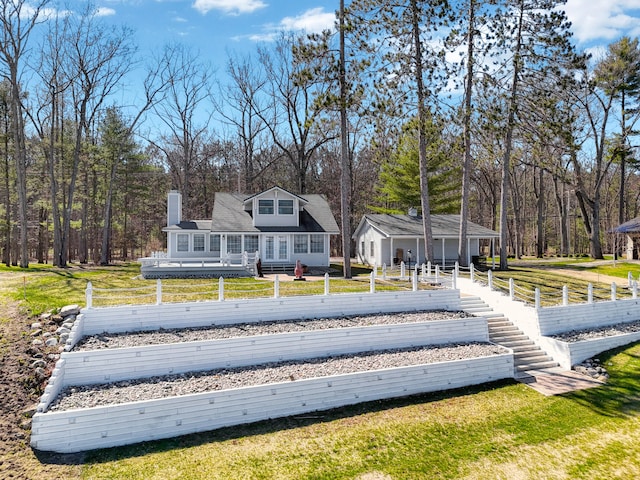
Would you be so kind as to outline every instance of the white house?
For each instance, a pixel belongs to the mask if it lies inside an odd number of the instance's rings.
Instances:
[[[216,192],[211,220],[182,220],[181,195],[177,190],[169,192],[167,206],[167,225],[163,230],[167,235],[167,249],[166,258],[168,262],[237,264],[247,257],[253,259],[257,252],[264,268],[277,266],[281,269],[293,266],[297,260],[306,265],[328,267],[330,259],[330,236],[339,234],[339,229],[324,196],[315,194],[296,195],[276,186],[260,193],[252,195]]]
[[[424,240],[422,218],[412,209],[409,214],[368,214],[363,216],[352,237],[356,243],[358,261],[371,265],[395,265],[401,262],[425,263]],[[435,214],[431,217],[435,262],[444,266],[454,264],[458,259],[460,216],[451,214],[441,215]],[[499,238],[499,233],[472,222],[467,222],[468,237],[468,264],[481,257],[479,241]]]

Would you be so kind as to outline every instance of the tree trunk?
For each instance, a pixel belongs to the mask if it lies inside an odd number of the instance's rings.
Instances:
[[[537,228],[536,251],[537,258],[543,258],[544,254],[544,245],[545,241],[544,236],[544,208],[545,204],[544,187],[544,169],[538,167],[537,212]]]
[[[507,220],[507,214],[509,194],[509,175],[513,136],[513,131],[515,127],[515,111],[517,106],[518,94],[519,77],[522,66],[521,51],[522,33],[524,17],[524,7],[521,1],[518,22],[518,27],[514,52],[513,68],[514,68],[509,102],[504,151],[502,166],[501,193],[500,203],[501,207],[500,218],[500,269],[505,271],[508,267],[507,250],[508,237]]]
[[[464,148],[464,154],[462,174],[462,188],[460,218],[458,261],[461,266],[468,266],[469,262],[468,244],[467,237],[467,226],[469,206],[470,175],[471,173],[471,136],[472,94],[474,67],[474,48],[475,18],[475,0],[469,0],[469,22],[467,38],[467,70],[465,82],[464,115],[463,126]]]
[[[345,44],[344,0],[340,0],[339,21],[340,51],[339,81],[340,83],[340,118],[341,140],[341,179],[340,183],[341,201],[341,216],[342,238],[343,262],[343,272],[344,278],[349,279],[352,277],[350,260],[351,254],[351,236],[350,213],[351,183],[351,169],[348,146],[347,113],[347,98]]]
[[[424,236],[425,252],[426,261],[434,261],[433,241],[430,211],[430,202],[428,184],[427,157],[426,136],[425,127],[427,119],[427,114],[425,102],[425,92],[423,80],[422,47],[420,36],[420,29],[419,12],[417,0],[411,0],[410,4],[412,11],[412,28],[415,52],[415,72],[418,107],[419,137],[419,164],[421,196],[422,218]]]

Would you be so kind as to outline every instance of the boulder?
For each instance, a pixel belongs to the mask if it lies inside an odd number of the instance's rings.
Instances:
[[[72,315],[76,315],[80,313],[80,307],[77,305],[68,305],[63,307],[62,307],[59,313],[59,316],[63,318],[63,319]]]

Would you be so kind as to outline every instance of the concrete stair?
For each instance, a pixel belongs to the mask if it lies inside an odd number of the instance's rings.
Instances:
[[[526,335],[505,316],[492,310],[479,296],[461,297],[462,310],[471,314],[487,318],[490,341],[513,350],[514,356],[515,376],[521,375],[530,370],[538,370],[557,367],[557,363],[543,351]]]

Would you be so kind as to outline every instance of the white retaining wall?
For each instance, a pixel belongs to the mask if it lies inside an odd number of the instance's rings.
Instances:
[[[161,375],[262,364],[272,362],[340,355],[375,350],[452,343],[489,342],[486,318],[477,317],[457,320],[445,320],[380,326],[354,327],[214,340],[143,346],[138,347],[62,353],[61,359],[65,361],[64,385],[80,385],[109,382]]]
[[[640,299],[622,299],[614,301],[606,301],[587,304],[573,304],[565,306],[545,307],[537,311],[540,333],[546,336],[576,330],[584,330],[621,323],[640,321]]]
[[[80,335],[90,335],[105,332],[113,333],[131,331],[155,330],[161,328],[182,328],[250,322],[331,317],[346,315],[440,309],[454,311],[460,310],[460,299],[458,290],[420,290],[418,291],[362,293],[286,297],[152,305],[125,306],[83,309],[78,330]]]
[[[607,337],[591,339],[577,342],[564,342],[548,337],[543,337],[540,343],[541,347],[559,363],[562,368],[570,369],[574,366],[605,351],[639,341],[640,341],[640,332],[632,333]]]
[[[368,401],[457,388],[513,377],[514,366],[512,353],[489,357],[356,373],[338,376],[227,390],[101,407],[35,414],[32,420],[31,446],[35,449],[68,453],[166,438],[268,419],[322,410]]]

